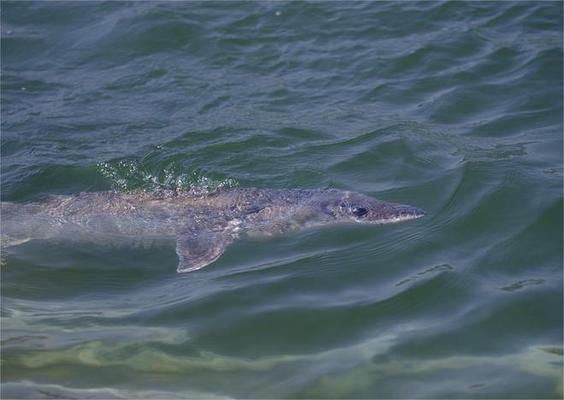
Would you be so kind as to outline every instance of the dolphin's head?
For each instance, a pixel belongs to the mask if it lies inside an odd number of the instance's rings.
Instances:
[[[385,224],[399,222],[419,218],[426,214],[423,210],[412,206],[386,202],[375,199],[360,193],[345,191],[335,191],[330,191],[322,203],[323,210],[337,221],[342,222],[351,222],[371,224]]]

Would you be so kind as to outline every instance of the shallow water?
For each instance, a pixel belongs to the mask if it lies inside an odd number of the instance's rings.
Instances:
[[[1,2],[2,200],[34,202],[54,193],[76,193],[82,191],[231,186],[274,188],[342,188],[425,208],[428,216],[413,222],[379,227],[328,227],[267,240],[236,242],[215,264],[195,273],[177,275],[174,245],[158,247],[53,244],[33,241],[8,250],[2,270],[2,397],[295,398],[553,398],[562,397],[563,347],[563,226],[563,79],[562,2],[287,3],[283,2],[239,3]]]

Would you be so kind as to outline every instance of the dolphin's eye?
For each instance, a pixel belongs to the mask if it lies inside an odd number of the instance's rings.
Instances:
[[[366,208],[360,207],[353,207],[352,210],[351,210],[354,215],[358,217],[361,217],[368,213],[368,211]]]

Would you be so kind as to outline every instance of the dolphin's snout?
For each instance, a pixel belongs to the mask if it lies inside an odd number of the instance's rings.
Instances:
[[[409,219],[418,218],[423,216],[427,213],[422,209],[417,207],[406,205],[399,205],[395,207],[398,216],[403,219]]]

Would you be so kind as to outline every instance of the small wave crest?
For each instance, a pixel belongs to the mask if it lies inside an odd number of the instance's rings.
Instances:
[[[189,191],[201,193],[210,193],[222,188],[228,188],[239,186],[236,180],[229,178],[218,179],[208,176],[203,172],[199,170],[187,172],[184,167],[176,163],[172,162],[164,166],[151,166],[137,160],[126,159],[109,162],[102,162],[97,165],[98,172],[109,181],[113,190],[118,191],[142,190],[150,192],[163,190],[182,191]]]

